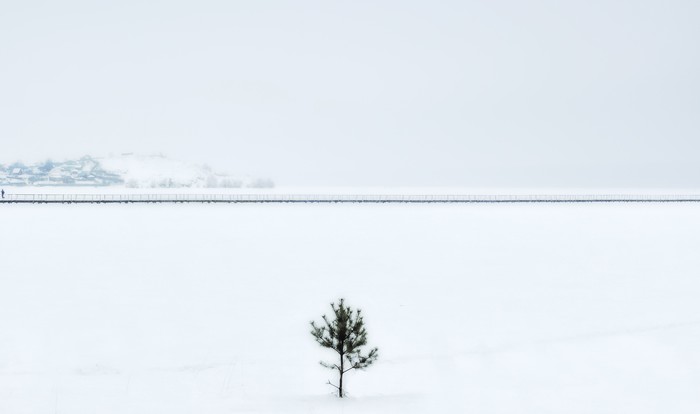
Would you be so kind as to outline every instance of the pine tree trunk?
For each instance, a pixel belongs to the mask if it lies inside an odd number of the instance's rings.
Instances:
[[[343,398],[343,383],[344,365],[343,356],[341,353],[340,367],[339,374],[340,372],[339,382],[339,386],[338,390],[339,394],[339,398]]]

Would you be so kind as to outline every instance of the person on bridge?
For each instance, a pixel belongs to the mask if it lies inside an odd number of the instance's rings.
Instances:
[[[2,198],[4,199],[5,197],[5,192],[3,188],[1,191]]]

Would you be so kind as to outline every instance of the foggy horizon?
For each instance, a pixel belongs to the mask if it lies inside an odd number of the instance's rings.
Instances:
[[[565,3],[549,1],[457,2],[304,2],[232,3],[221,1],[149,3],[126,1],[108,6],[77,0],[62,2],[25,1],[2,5],[0,15],[0,163],[125,153],[158,154],[234,173],[269,177],[285,186],[632,187],[700,188],[700,176],[694,159],[700,148],[700,108],[699,3],[679,0]]]

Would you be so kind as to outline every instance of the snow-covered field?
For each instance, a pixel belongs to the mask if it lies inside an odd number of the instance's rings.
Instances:
[[[285,413],[695,413],[700,412],[700,207],[696,204],[528,204],[516,205],[1,205],[0,219],[0,413],[147,414],[280,412]],[[341,296],[365,312],[370,344],[380,347],[380,361],[366,372],[351,373],[347,382],[349,399],[339,401],[325,382],[335,377],[317,363],[328,356],[310,337],[308,322],[328,311],[328,303]]]

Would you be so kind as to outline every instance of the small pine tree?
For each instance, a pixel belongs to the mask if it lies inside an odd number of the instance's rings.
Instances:
[[[315,322],[311,322],[311,333],[318,344],[326,348],[334,350],[339,355],[339,363],[330,364],[323,361],[319,362],[325,367],[337,371],[339,375],[339,385],[332,384],[329,380],[328,384],[336,388],[340,398],[344,398],[343,378],[344,374],[354,369],[364,370],[378,359],[378,348],[373,348],[366,354],[362,354],[362,349],[367,343],[367,335],[361,311],[345,306],[344,299],[340,298],[338,305],[331,303],[331,307],[334,313],[334,320],[329,320],[324,314],[322,317],[324,326],[318,326]]]

